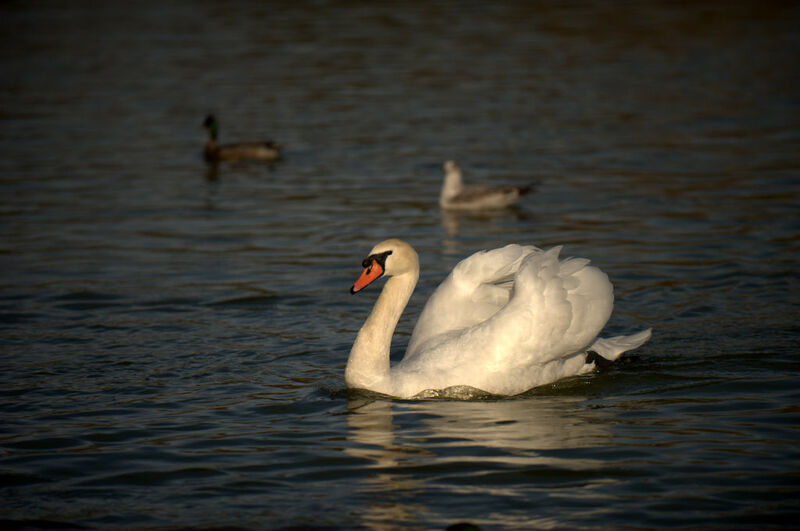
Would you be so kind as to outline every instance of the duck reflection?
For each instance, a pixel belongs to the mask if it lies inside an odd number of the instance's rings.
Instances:
[[[347,454],[368,460],[367,466],[376,471],[365,480],[367,490],[376,500],[364,513],[364,526],[379,530],[418,524],[422,514],[428,523],[440,520],[428,507],[406,501],[423,499],[430,487],[427,483],[436,478],[436,490],[452,488],[452,494],[457,494],[458,486],[449,487],[440,480],[443,473],[449,476],[488,474],[494,470],[507,471],[506,465],[521,472],[531,468],[552,468],[572,470],[590,470],[602,467],[603,463],[570,450],[609,445],[612,415],[606,410],[585,408],[583,397],[534,396],[523,399],[488,401],[452,401],[440,400],[401,402],[362,397],[350,399],[348,406],[349,446]],[[486,495],[502,495],[503,486],[496,482],[486,485]],[[475,524],[489,526],[504,525],[495,514],[492,521],[473,519]],[[470,489],[481,489],[480,481],[470,481]],[[514,495],[515,484],[508,484],[509,495]],[[453,523],[441,518],[442,529]],[[485,463],[485,469],[476,469],[475,463]]]
[[[234,177],[245,176],[254,179],[258,179],[266,177],[276,171],[277,165],[272,163],[266,164],[257,164],[250,161],[241,161],[230,164],[223,170],[218,162],[213,161],[206,163],[202,173],[206,189],[205,202],[204,206],[206,210],[215,210],[218,206],[219,197],[224,175],[227,180],[233,173]]]
[[[205,172],[205,178],[206,182],[210,184],[214,183],[218,183],[219,179],[219,163],[210,163],[206,165]]]
[[[218,164],[207,164],[205,172],[205,181],[206,187],[205,204],[204,206],[206,210],[215,210],[217,206],[218,197],[220,186],[219,173]]]

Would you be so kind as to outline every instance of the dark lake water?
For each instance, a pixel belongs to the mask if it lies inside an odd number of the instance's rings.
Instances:
[[[78,1],[0,3],[0,268],[0,518],[7,527],[79,527],[89,529],[440,529],[465,520],[486,529],[769,528],[797,526],[800,509],[800,10],[794,2],[540,2],[476,3],[247,2],[99,3]],[[457,261],[475,251],[511,243],[565,246],[564,255],[585,256],[608,273],[615,286],[616,306],[604,336],[653,327],[653,339],[609,370],[557,382],[509,399],[408,401],[346,391],[343,375],[349,349],[379,290],[348,294],[366,252],[387,237],[403,237],[420,251],[422,278],[396,334],[393,350],[399,357],[426,298]],[[445,159],[458,159],[468,182],[533,184],[536,190],[515,208],[487,214],[443,214],[436,203]],[[218,114],[223,142],[271,137],[286,145],[285,160],[274,164],[238,163],[208,169],[200,156],[206,136],[200,124],[209,110]]]

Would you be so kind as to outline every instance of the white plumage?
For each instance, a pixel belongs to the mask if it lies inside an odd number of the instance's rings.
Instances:
[[[419,264],[416,251],[404,241],[392,239],[376,245],[364,263],[365,271],[352,289],[358,291],[384,274],[389,277],[370,315],[356,338],[347,365],[345,377],[348,387],[363,388],[393,396],[408,398],[430,390],[441,390],[456,386],[466,386],[494,394],[513,395],[565,377],[584,373],[594,369],[594,363],[587,363],[586,350],[592,350],[610,360],[644,343],[650,336],[649,329],[634,335],[603,339],[596,338],[611,315],[613,304],[613,287],[604,273],[581,257],[559,260],[560,246],[544,251],[532,246],[512,245],[476,253],[460,262],[430,297],[419,318],[402,361],[390,368],[389,351],[393,332],[418,280]]]

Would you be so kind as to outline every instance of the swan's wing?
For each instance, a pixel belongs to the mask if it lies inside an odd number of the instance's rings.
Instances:
[[[445,280],[439,285],[426,304],[416,324],[406,352],[406,358],[412,357],[419,352],[423,344],[435,337],[461,330],[486,321],[507,304],[512,290],[514,277],[525,257],[541,251],[537,247],[512,244],[501,248],[476,253],[459,262]]]
[[[429,336],[427,342],[410,352],[432,363],[441,358],[451,367],[461,367],[481,372],[481,379],[491,380],[494,374],[507,375],[515,370],[526,371],[543,366],[555,360],[565,360],[586,349],[605,325],[613,309],[613,288],[606,275],[597,268],[590,266],[587,259],[573,258],[559,261],[560,246],[544,252],[533,252],[522,256],[508,301],[486,319],[480,320],[480,312],[476,311],[468,315],[474,322],[464,319],[469,325],[457,331],[450,330],[438,336]],[[460,314],[469,303],[462,297],[455,305]],[[444,311],[437,300],[430,308]],[[485,290],[482,285],[474,292],[481,293]],[[441,324],[442,318],[433,321]]]
[[[465,340],[484,345],[482,356],[486,356],[489,367],[502,367],[542,365],[555,360],[567,358],[587,348],[601,331],[610,317],[613,307],[613,288],[606,274],[589,264],[587,259],[569,258],[559,262],[560,246],[544,252],[530,255],[522,263],[516,276],[513,295],[507,304],[488,321],[476,327],[471,331],[474,336]]]
[[[455,385],[467,385],[499,394],[516,394],[541,384],[579,373],[585,364],[585,356],[581,355],[605,325],[613,309],[613,288],[606,275],[584,259],[574,258],[559,261],[560,246],[544,252],[518,252],[521,262],[509,261],[508,267],[517,269],[508,301],[486,319],[457,330],[446,330],[443,318],[432,320],[444,333],[430,336],[412,349],[395,369],[399,382],[406,381],[419,387],[419,380],[424,379],[423,388],[437,389]],[[443,284],[445,294],[455,293],[452,308],[433,299],[423,312],[451,310],[461,314],[469,304],[463,292],[447,283],[458,284],[459,267]],[[502,288],[490,283],[486,291],[483,284],[469,294],[495,293]],[[480,312],[474,311],[466,317],[477,317]],[[421,316],[422,326],[430,325]],[[503,277],[502,267],[498,272],[498,279]],[[480,266],[478,261],[466,269]],[[479,306],[493,307],[486,302]],[[462,318],[460,324],[471,320]]]

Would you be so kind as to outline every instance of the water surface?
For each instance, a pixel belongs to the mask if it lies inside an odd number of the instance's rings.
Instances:
[[[800,517],[799,273],[800,137],[800,11],[792,3],[546,2],[495,5],[444,3],[147,3],[124,7],[11,2],[0,7],[5,46],[0,51],[0,241],[3,273],[0,294],[0,517],[15,526],[66,525],[95,529],[194,528],[440,529],[470,520],[486,529],[783,527]],[[615,283],[616,307],[605,336],[654,327],[654,339],[610,370],[558,382],[509,399],[403,401],[345,390],[343,372],[350,346],[378,291],[348,295],[366,252],[386,237],[402,237],[420,251],[422,276],[393,343],[399,356],[426,298],[457,261],[475,251],[512,242],[565,246],[564,255],[588,257]],[[515,208],[486,214],[444,214],[436,206],[444,159],[458,159],[469,182],[533,184],[536,192]],[[286,145],[286,159],[276,164],[238,163],[208,169],[201,158],[204,115],[218,113],[223,141],[271,137]]]

